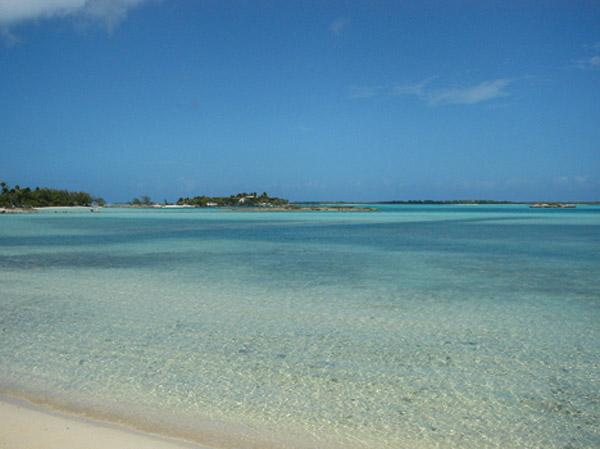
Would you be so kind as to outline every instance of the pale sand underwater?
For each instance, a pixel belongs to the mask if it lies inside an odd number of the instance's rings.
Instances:
[[[41,213],[0,217],[0,390],[60,409],[221,448],[254,449],[390,449],[413,448],[508,449],[514,448],[589,449],[600,446],[600,341],[600,209],[532,210],[525,207],[382,207],[379,213],[228,213],[193,210],[129,210],[74,214]]]

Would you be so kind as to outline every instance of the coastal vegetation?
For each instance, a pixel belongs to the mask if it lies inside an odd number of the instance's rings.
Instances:
[[[0,207],[9,209],[18,208],[50,207],[73,206],[90,206],[94,204],[102,206],[105,201],[101,198],[94,198],[89,193],[83,192],[75,192],[61,189],[57,189],[42,187],[36,187],[32,189],[28,187],[23,188],[18,185],[11,187],[6,182],[0,182]]]
[[[199,207],[217,207],[222,206],[235,207],[239,206],[246,207],[283,207],[289,205],[289,200],[275,197],[270,197],[266,191],[259,195],[255,192],[251,193],[242,192],[228,197],[217,197],[201,196],[178,198],[177,205],[185,205]]]
[[[367,204],[394,205],[528,205],[533,208],[573,208],[576,204],[587,205],[599,205],[600,202],[538,202],[494,200],[481,199],[475,200],[403,200],[377,201],[368,203],[337,201],[318,202],[314,201],[291,202],[284,198],[272,197],[266,192],[259,194],[255,192],[243,192],[228,196],[212,196],[202,195],[190,197],[180,197],[174,205],[170,204],[165,198],[164,203],[158,204],[147,195],[135,197],[127,203],[108,205],[114,207],[225,207],[248,211],[254,209],[300,211],[372,211],[377,210]],[[34,208],[47,207],[99,206],[103,207],[107,205],[103,198],[93,196],[86,192],[74,191],[44,187],[29,188],[16,185],[12,187],[5,182],[0,181],[0,209],[8,211],[30,210]],[[359,208],[360,204],[366,204]]]
[[[144,195],[139,198],[137,197],[133,198],[129,204],[132,206],[143,207],[148,207],[153,205],[154,204],[150,197],[146,195]]]

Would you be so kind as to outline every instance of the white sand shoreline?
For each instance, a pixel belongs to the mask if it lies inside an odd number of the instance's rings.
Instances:
[[[270,431],[266,432],[234,422],[216,421],[207,422],[171,417],[164,421],[160,415],[144,416],[142,424],[131,424],[124,416],[105,417],[103,412],[91,414],[83,408],[70,406],[60,402],[50,401],[30,393],[0,387],[0,449],[180,449],[350,449],[365,448],[364,444],[356,446],[351,438],[351,444],[339,445],[339,436],[321,436],[317,439],[294,429],[286,429],[283,433]]]
[[[10,208],[0,207],[0,214],[28,214],[41,212],[42,213],[70,213],[93,212],[99,212],[101,208],[94,206],[54,206],[50,207],[28,207],[24,208],[20,207],[16,208]]]
[[[25,400],[0,395],[0,449],[210,449],[194,443],[143,432],[116,424],[65,413],[31,403]]]

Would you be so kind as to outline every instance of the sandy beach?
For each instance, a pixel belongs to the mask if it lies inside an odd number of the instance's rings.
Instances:
[[[158,449],[209,449],[206,447],[186,442],[143,433],[113,424],[65,414],[52,410],[39,407],[24,401],[4,397],[0,399],[0,449]]]

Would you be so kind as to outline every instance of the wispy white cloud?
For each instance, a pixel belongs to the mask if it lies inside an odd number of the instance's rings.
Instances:
[[[577,66],[582,69],[600,68],[600,55],[595,55],[588,58],[580,59],[576,61],[575,61]]]
[[[427,96],[426,88],[436,77],[430,77],[418,83],[399,85],[392,86],[391,93],[393,95],[399,96],[404,95],[412,95],[420,97],[424,97]]]
[[[594,184],[588,175],[583,175],[579,174],[581,175],[569,176],[562,175],[560,176],[554,177],[552,181],[556,185],[574,187],[589,186]]]
[[[475,104],[484,102],[509,95],[506,89],[514,81],[507,78],[502,78],[485,81],[475,85],[461,87],[439,88],[432,88],[431,84],[435,77],[431,77],[417,83],[412,84],[396,85],[389,87],[370,86],[356,87],[351,87],[350,98],[369,98],[377,96],[414,96],[432,106],[456,104]]]
[[[335,35],[339,35],[347,28],[350,23],[350,19],[346,17],[342,17],[335,19],[329,26],[329,31]]]
[[[85,19],[97,21],[105,25],[109,31],[125,19],[129,10],[149,0],[0,0],[0,27],[5,38],[15,36],[9,31],[13,27],[28,22],[46,19],[66,17],[79,17]]]
[[[82,11],[84,15],[90,18],[98,20],[104,23],[110,30],[119,23],[125,19],[129,10],[149,0],[88,0],[83,11]]]
[[[572,61],[572,64],[576,67],[582,70],[595,69],[600,68],[600,55],[596,53],[600,50],[600,42],[595,42],[597,43],[589,44],[584,46],[589,52],[587,57],[582,58],[578,59]]]
[[[380,86],[350,86],[350,98],[357,99],[366,98],[370,98],[381,95],[385,90],[385,88]]]
[[[428,102],[433,105],[452,104],[475,104],[491,100],[499,97],[503,97],[508,95],[505,88],[510,84],[511,80],[504,78],[482,82],[476,85],[464,87],[444,89],[428,93]]]

